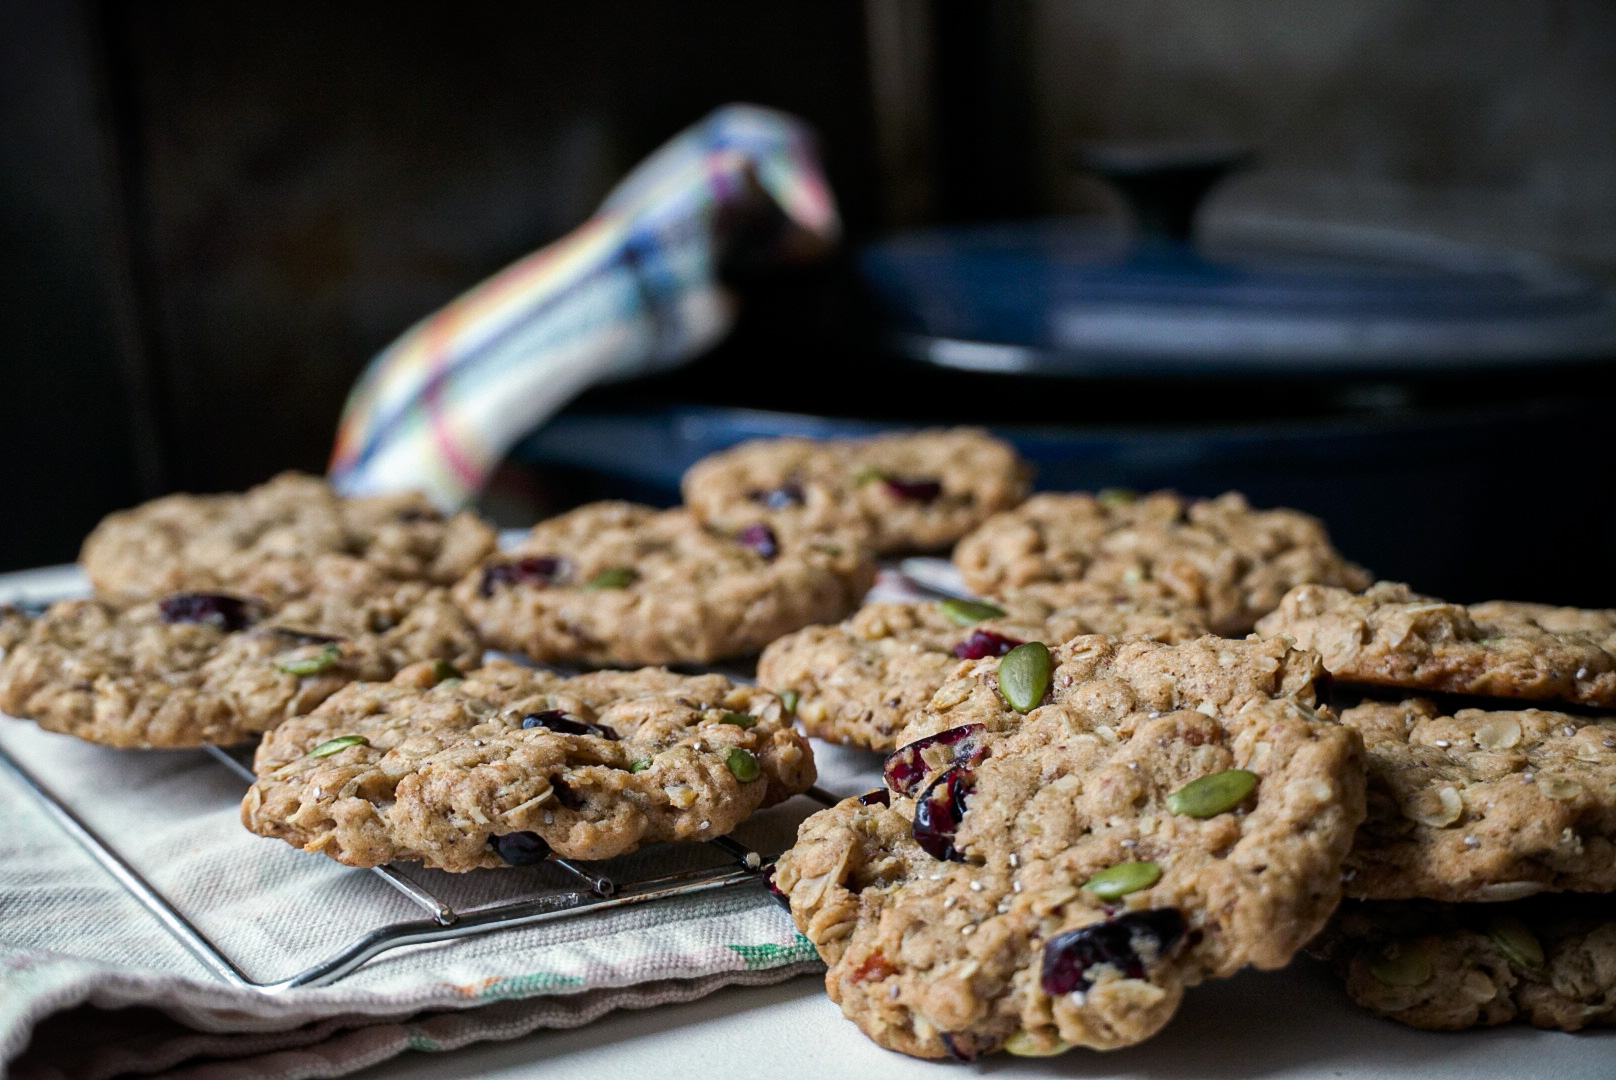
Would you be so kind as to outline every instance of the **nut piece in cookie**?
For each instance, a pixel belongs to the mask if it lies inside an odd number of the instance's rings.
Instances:
[[[732,532],[760,519],[789,532],[853,530],[865,532],[878,553],[941,549],[954,542],[992,514],[1013,507],[1026,497],[1032,469],[1010,446],[977,428],[954,428],[894,433],[863,439],[821,440],[798,438],[763,439],[746,442],[697,462],[685,475],[682,488],[686,505],[704,522]]]
[[[994,516],[960,542],[952,558],[971,590],[989,596],[1036,582],[1086,581],[1125,588],[1134,593],[1153,588],[1204,610],[1216,633],[1244,635],[1296,585],[1313,581],[1362,589],[1371,578],[1335,551],[1321,522],[1311,516],[1289,509],[1253,510],[1239,493],[1229,492],[1215,499],[1191,500],[1167,491],[1138,497],[1121,491],[1097,494],[1038,494],[1014,510]]]
[[[288,472],[241,494],[167,496],[106,517],[85,541],[79,558],[98,595],[126,602],[180,592],[240,592],[264,560],[303,561],[326,555],[353,556],[392,578],[450,586],[494,548],[493,528],[468,512],[445,518],[422,495],[411,493],[352,499],[341,498],[321,478]]]
[[[1449,715],[1431,700],[1413,699],[1401,702],[1366,702],[1343,712],[1342,721],[1362,733],[1368,755],[1369,816],[1348,859],[1348,895],[1383,900],[1422,898],[1459,902],[1508,900],[1543,891],[1616,892],[1616,718],[1597,719],[1541,710],[1498,711],[1466,708]]]
[[[1616,896],[1558,893],[1510,903],[1450,904],[1427,902],[1345,902],[1309,951],[1332,965],[1355,1002],[1375,1013],[1419,1029],[1453,1031],[1520,1021],[1542,1028],[1565,1031],[1616,1024]]]
[[[388,679],[407,666],[424,660],[466,670],[481,662],[482,646],[477,634],[443,589],[412,582],[391,582],[386,588],[358,594],[328,589],[276,607],[257,599],[220,593],[178,593],[122,608],[103,600],[70,600],[52,605],[0,659],[0,709],[48,729],[118,748],[177,748],[240,743],[312,709],[350,681]]]
[[[798,925],[830,966],[826,987],[848,1017],[886,1048],[924,1057],[1056,1053],[1072,1045],[1112,1049],[1144,1040],[1170,1020],[1186,987],[1245,967],[1278,968],[1322,928],[1339,899],[1341,862],[1364,815],[1362,744],[1356,734],[1310,704],[1317,658],[1277,643],[1206,638],[1176,645],[1088,636],[1065,643],[1007,671],[1015,653],[965,664],[908,732],[918,741],[888,759],[886,799],[848,800],[807,820],[774,875]]]
[[[1320,652],[1328,669],[1341,680],[1402,688],[1540,701],[1555,701],[1616,708],[1616,610],[1587,610],[1528,603],[1496,601],[1464,606],[1415,594],[1403,583],[1380,582],[1360,594],[1320,585],[1301,586],[1288,593],[1278,609],[1258,623],[1260,634],[1289,636],[1301,646]]]
[[[796,713],[811,736],[886,753],[897,748],[897,732],[931,699],[962,661],[1001,655],[1030,640],[1054,645],[1084,633],[1174,642],[1189,640],[1209,632],[1199,610],[1169,597],[1137,598],[1102,586],[1080,583],[1030,586],[984,603],[958,600],[869,604],[838,625],[809,627],[774,642],[764,652],[758,664],[758,683],[778,692],[793,691],[800,697]]]
[[[838,620],[855,606],[873,580],[874,560],[855,536],[833,534],[796,535],[757,522],[733,535],[703,526],[685,510],[660,511],[622,501],[591,504],[536,525],[517,550],[493,556],[456,586],[455,595],[493,647],[522,653],[541,662],[629,666],[710,662],[753,654],[777,637],[811,623]]]
[[[260,746],[254,765],[258,779],[243,801],[242,818],[248,829],[359,867],[409,859],[452,872],[536,862],[550,852],[579,859],[606,859],[657,841],[703,841],[729,832],[756,810],[807,790],[816,777],[807,741],[794,732],[777,696],[715,675],[680,676],[661,669],[594,673],[570,679],[497,660],[462,679],[435,682],[412,668],[390,682],[351,685],[309,715],[281,726]]]

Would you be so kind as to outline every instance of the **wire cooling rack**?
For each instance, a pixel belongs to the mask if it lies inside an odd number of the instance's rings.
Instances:
[[[215,942],[205,934],[75,812],[73,808],[0,745],[0,762],[69,835],[208,970],[230,986],[272,996],[295,988],[324,986],[337,982],[371,960],[398,949],[561,920],[683,896],[757,885],[774,861],[731,837],[718,837],[698,844],[670,845],[689,849],[716,848],[725,858],[722,866],[680,871],[638,880],[618,881],[588,865],[552,855],[547,861],[575,883],[572,889],[564,888],[463,911],[390,865],[369,870],[421,909],[427,918],[383,924],[334,954],[291,977],[269,982],[255,981]],[[213,760],[249,785],[255,779],[250,769],[224,748],[206,747]],[[806,796],[824,805],[834,805],[836,797],[815,786]]]

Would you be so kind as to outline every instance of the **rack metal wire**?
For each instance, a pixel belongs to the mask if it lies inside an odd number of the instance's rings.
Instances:
[[[0,763],[73,839],[212,974],[232,987],[273,996],[295,988],[325,986],[342,979],[375,958],[405,947],[441,942],[687,896],[760,884],[774,859],[730,837],[718,837],[690,847],[715,847],[727,860],[719,867],[681,871],[636,881],[618,881],[585,864],[554,856],[548,860],[580,886],[463,911],[389,865],[369,870],[424,911],[426,919],[393,922],[367,932],[335,954],[290,977],[268,982],[254,980],[61,798],[0,745]],[[221,747],[205,748],[215,761],[249,784],[254,778],[251,770]],[[805,794],[827,807],[837,801],[835,796],[815,786]]]

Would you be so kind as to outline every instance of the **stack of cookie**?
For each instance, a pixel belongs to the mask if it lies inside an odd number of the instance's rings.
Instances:
[[[0,709],[51,729],[119,748],[178,748],[242,742],[313,709],[351,681],[388,679],[415,664],[447,671],[480,663],[483,645],[469,620],[452,602],[446,589],[493,549],[493,530],[469,514],[445,519],[416,495],[343,501],[317,478],[287,473],[243,495],[199,497],[179,494],[106,518],[86,541],[81,561],[96,593],[91,599],[60,602],[32,619],[12,614],[0,668]]]
[[[1586,711],[1616,706],[1616,614],[1498,603],[1461,608],[1380,583],[1336,552],[1319,521],[1291,509],[1255,510],[1236,492],[1206,500],[1116,492],[1027,495],[1031,469],[1006,445],[970,428],[840,441],[759,440],[710,457],[686,473],[681,508],[598,502],[538,524],[510,550],[496,551],[492,528],[467,513],[446,520],[417,496],[343,500],[317,479],[289,474],[239,496],[173,497],[107,518],[86,543],[82,559],[97,595],[31,616],[0,609],[0,709],[118,748],[260,742],[242,819],[251,830],[359,867],[407,859],[451,871],[620,855],[650,842],[710,840],[815,782],[810,736],[887,755],[881,788],[811,816],[776,866],[775,891],[828,965],[829,994],[879,1044],[925,1058],[1126,1046],[1161,1029],[1189,986],[1251,966],[1280,968],[1308,943],[1342,972],[1356,1000],[1417,1027],[1460,1027],[1515,1018],[1568,1029],[1616,1019],[1616,721]],[[972,596],[859,606],[882,556],[944,549]],[[757,684],[657,667],[740,661],[759,653]]]
[[[537,525],[514,551],[495,554],[493,529],[469,513],[446,519],[418,495],[343,500],[319,479],[289,473],[241,495],[173,496],[107,518],[86,541],[81,559],[97,595],[56,605],[36,617],[0,612],[0,708],[55,730],[120,748],[179,748],[263,738],[242,817],[249,828],[362,867],[405,858],[452,870],[534,861],[550,854],[603,859],[657,840],[705,840],[729,831],[754,810],[808,789],[815,777],[812,755],[780,697],[714,675],[684,676],[657,669],[567,677],[498,660],[482,665],[485,643],[545,664],[633,667],[743,659],[788,631],[849,614],[873,580],[877,553],[942,545],[1025,496],[1028,470],[1007,445],[965,428],[827,445],[792,440],[744,445],[691,472],[692,510],[598,503]]]
[[[1365,738],[1369,770],[1369,815],[1346,862],[1348,904],[1314,950],[1336,966],[1354,1000],[1378,1013],[1420,1028],[1452,1030],[1519,1019],[1563,1030],[1616,1023],[1616,868],[1616,717],[1597,712],[1616,708],[1616,613],[1507,602],[1458,605],[1415,594],[1405,585],[1382,582],[1358,594],[1339,588],[1308,586],[1294,589],[1257,629],[1318,653],[1344,696],[1350,686],[1364,689],[1341,719]]]
[[[1369,576],[1337,555],[1318,521],[1290,510],[1255,511],[1236,493],[1211,500],[1112,493],[1041,495],[987,520],[958,543],[953,561],[980,599],[867,606],[840,625],[808,628],[770,645],[759,662],[759,683],[791,695],[810,734],[888,752],[882,788],[810,817],[778,864],[774,884],[798,925],[828,963],[827,988],[846,1014],[879,1044],[917,1056],[971,1058],[1000,1049],[1027,1056],[1129,1045],[1152,1035],[1173,1015],[1186,987],[1251,966],[1281,968],[1324,926],[1339,902],[1343,864],[1365,812],[1364,742],[1319,700],[1324,673],[1316,655],[1278,640],[1235,640],[1301,582],[1365,586]]]

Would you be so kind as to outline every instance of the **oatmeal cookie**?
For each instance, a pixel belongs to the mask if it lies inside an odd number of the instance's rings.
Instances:
[[[147,599],[178,591],[237,592],[265,559],[302,560],[329,554],[355,556],[393,578],[451,585],[494,549],[495,535],[490,525],[465,512],[446,519],[422,495],[411,493],[354,499],[342,499],[321,478],[286,472],[242,494],[168,496],[107,516],[85,540],[79,559],[99,596],[123,601]]]
[[[1177,646],[1090,636],[1054,648],[1049,669],[1016,657],[1037,655],[1039,647],[965,665],[911,730],[931,733],[888,758],[885,788],[810,817],[774,876],[800,928],[830,966],[826,987],[848,1016],[881,1046],[924,1057],[974,1057],[997,1049],[1042,1056],[1076,1045],[1104,1049],[1139,1043],[1168,1022],[1186,987],[1245,967],[1278,968],[1322,928],[1339,899],[1341,863],[1364,812],[1362,746],[1355,733],[1309,705],[1317,659],[1277,643],[1206,638]]]
[[[0,604],[0,657],[7,650],[25,638],[31,621],[26,613],[17,607],[9,604]]]
[[[329,590],[274,608],[259,600],[223,594],[180,593],[122,608],[102,599],[70,600],[52,605],[0,659],[0,709],[54,731],[119,748],[176,748],[239,743],[311,710],[350,681],[388,679],[407,665],[423,660],[467,668],[480,663],[482,647],[474,630],[443,589],[419,583],[392,582],[390,589],[356,594]]]
[[[682,486],[685,502],[702,521],[733,532],[761,519],[789,531],[862,529],[878,553],[945,548],[995,512],[1015,506],[1026,497],[1032,471],[1011,446],[976,428],[954,428],[892,433],[864,439],[822,440],[791,438],[753,440],[705,458],[687,471]]]
[[[1496,601],[1464,606],[1415,594],[1404,584],[1380,582],[1358,595],[1344,589],[1315,585],[1300,586],[1287,594],[1278,609],[1258,623],[1259,633],[1288,635],[1300,645],[1322,653],[1327,669],[1344,681],[1401,688],[1529,700],[1558,701],[1602,707],[1616,706],[1616,610],[1587,610],[1528,603]]]
[[[452,872],[536,861],[552,851],[571,858],[604,860],[656,841],[704,841],[729,832],[756,810],[806,790],[816,778],[811,752],[773,694],[714,675],[682,676],[658,669],[564,677],[495,660],[464,679],[434,683],[428,672],[409,668],[391,682],[351,685],[309,715],[280,726],[260,747],[254,765],[258,778],[243,802],[242,819],[250,830],[359,867],[409,859]]]
[[[1348,895],[1379,900],[1422,898],[1458,902],[1514,899],[1540,891],[1616,891],[1616,718],[1597,719],[1541,710],[1498,711],[1466,708],[1449,715],[1431,700],[1413,699],[1398,703],[1370,701],[1344,711],[1342,721],[1362,733],[1369,757],[1369,816],[1348,859]]]
[[[994,516],[959,543],[953,560],[971,589],[986,596],[1040,581],[1085,581],[1128,587],[1132,592],[1150,586],[1204,609],[1216,632],[1233,636],[1249,633],[1258,618],[1275,608],[1290,587],[1311,581],[1360,589],[1370,582],[1368,574],[1336,553],[1321,522],[1311,516],[1289,509],[1255,510],[1235,491],[1209,500],[1191,500],[1167,491],[1136,497],[1128,493],[1106,492],[1099,494],[1046,494],[1035,496],[1016,509]]]
[[[797,715],[810,735],[885,753],[897,748],[896,735],[911,715],[924,707],[962,661],[1000,655],[1029,640],[1054,645],[1084,633],[1175,642],[1201,637],[1209,631],[1198,610],[1169,598],[1138,599],[1093,584],[1037,585],[1005,594],[990,604],[957,600],[869,604],[838,625],[809,627],[774,642],[761,655],[756,676],[761,686],[798,695]]]
[[[1308,949],[1332,965],[1356,1003],[1378,1014],[1416,1028],[1449,1031],[1521,1021],[1552,1030],[1575,1031],[1592,1026],[1616,1026],[1616,896],[1558,894],[1499,904],[1445,904],[1425,902],[1345,902],[1325,932]]]
[[[701,526],[685,509],[662,511],[621,501],[591,504],[535,526],[518,550],[494,556],[457,586],[454,594],[492,646],[524,654],[543,662],[630,666],[677,663],[705,663],[753,654],[777,637],[808,624],[839,619],[853,608],[874,579],[874,563],[857,538],[833,533],[798,536],[756,523],[734,536]]]

